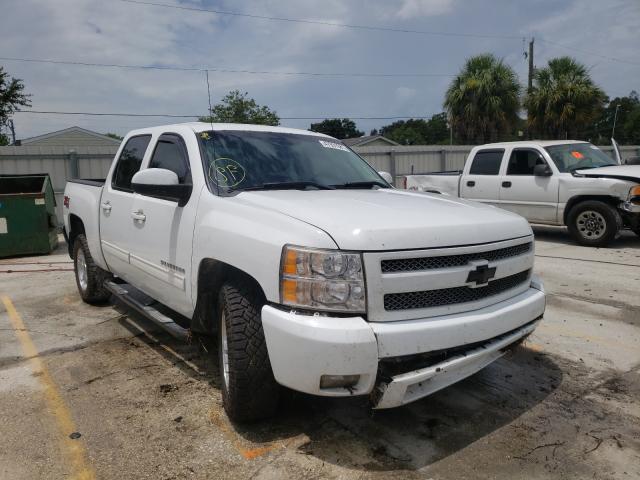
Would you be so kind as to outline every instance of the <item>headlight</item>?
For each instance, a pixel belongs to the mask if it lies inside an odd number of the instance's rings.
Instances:
[[[282,304],[292,306],[320,310],[359,313],[364,313],[366,309],[364,277],[363,272],[361,255],[357,253],[349,253],[336,250],[324,250],[292,246],[284,246],[282,254],[280,280],[280,295]]]
[[[629,192],[629,201],[630,201],[636,204],[640,204],[640,185],[639,185],[632,187]]]

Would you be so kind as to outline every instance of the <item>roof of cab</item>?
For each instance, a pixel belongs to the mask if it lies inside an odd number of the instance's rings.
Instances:
[[[557,145],[575,144],[582,143],[589,143],[585,141],[573,140],[528,140],[526,141],[521,141],[503,142],[484,144],[475,148],[482,147],[512,147],[516,146],[520,147],[533,146],[545,147]]]
[[[170,124],[138,129],[129,132],[129,135],[138,135],[147,133],[161,133],[173,131],[180,129],[187,128],[197,133],[210,130],[219,131],[230,131],[228,130],[241,131],[270,132],[304,135],[310,135],[328,138],[334,138],[327,135],[307,130],[297,129],[284,127],[250,124],[228,123],[188,122],[186,123]]]

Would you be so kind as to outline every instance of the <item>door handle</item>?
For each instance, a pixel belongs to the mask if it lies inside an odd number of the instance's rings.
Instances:
[[[469,187],[474,187],[476,182],[474,181],[467,181],[466,185]]]
[[[510,181],[506,181],[502,182],[502,187],[506,188],[510,188],[512,186],[512,182]]]
[[[101,203],[101,207],[104,212],[107,213],[111,211],[112,207],[109,201],[108,201]]]
[[[131,212],[131,217],[136,221],[144,222],[146,219],[146,214],[145,216],[142,210],[138,210],[136,211]]]

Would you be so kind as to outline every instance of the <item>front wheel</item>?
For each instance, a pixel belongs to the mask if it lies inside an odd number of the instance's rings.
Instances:
[[[273,416],[277,408],[280,388],[274,378],[270,363],[261,320],[261,311],[264,301],[258,290],[238,282],[225,284],[221,289],[218,300],[218,351],[223,402],[226,413],[233,421],[244,422],[253,421]]]
[[[82,233],[75,238],[73,245],[73,253],[75,277],[78,290],[82,298],[86,303],[95,304],[104,302],[109,299],[110,293],[104,286],[104,282],[111,278],[111,274],[105,271],[96,265],[91,255],[86,238]]]
[[[579,244],[587,246],[600,247],[606,246],[615,239],[622,226],[622,220],[620,215],[616,209],[605,203],[600,201],[591,200],[582,202],[573,207],[568,214],[567,225],[569,231],[573,237]]]

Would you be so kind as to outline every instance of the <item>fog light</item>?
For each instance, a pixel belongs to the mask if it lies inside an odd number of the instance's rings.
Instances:
[[[360,375],[322,375],[320,382],[320,389],[341,388],[347,388],[354,387],[358,382],[360,378]]]

